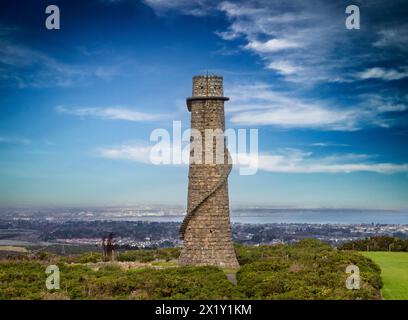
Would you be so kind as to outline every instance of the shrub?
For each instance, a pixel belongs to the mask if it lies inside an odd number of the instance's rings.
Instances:
[[[156,269],[148,268],[125,270],[118,265],[112,264],[94,270],[84,265],[66,263],[74,261],[93,262],[101,257],[94,253],[69,257],[61,257],[58,262],[61,278],[61,291],[48,291],[45,287],[45,268],[49,262],[38,259],[33,261],[0,261],[0,299],[214,299],[379,299],[382,285],[379,267],[369,259],[356,252],[334,250],[329,246],[315,240],[305,240],[293,245],[266,246],[236,246],[237,255],[242,267],[236,274],[237,285],[230,283],[227,279],[223,270],[215,267],[175,267],[164,269]],[[158,250],[137,250],[124,252],[119,255],[121,261],[146,261],[174,259],[179,255],[179,249],[160,249]],[[361,290],[348,290],[345,286],[345,280],[349,275],[344,272],[349,264],[355,264],[360,268]]]

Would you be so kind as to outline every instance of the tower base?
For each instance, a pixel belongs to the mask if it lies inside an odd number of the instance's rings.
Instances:
[[[235,255],[235,251],[234,251],[233,245],[216,250],[209,248],[202,247],[198,248],[191,248],[185,247],[183,248],[179,258],[178,263],[181,266],[214,266],[222,268],[226,268],[237,269],[240,267]]]
[[[189,221],[183,239],[183,247],[178,261],[179,265],[212,266],[216,266],[222,268],[239,268],[239,264],[236,255],[232,239],[232,233],[229,215],[227,189],[227,182],[226,182],[216,191],[199,207]]]

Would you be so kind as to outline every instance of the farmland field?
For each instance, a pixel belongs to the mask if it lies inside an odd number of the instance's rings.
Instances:
[[[26,253],[27,251],[27,249],[23,247],[11,246],[0,246],[0,251],[8,251],[15,252]]]
[[[382,291],[383,299],[400,300],[408,300],[408,252],[362,252],[363,255],[370,258],[381,267],[382,271],[381,275],[383,280],[384,285]]]

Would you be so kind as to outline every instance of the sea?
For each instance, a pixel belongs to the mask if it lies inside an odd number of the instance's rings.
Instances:
[[[293,223],[316,224],[385,224],[408,225],[408,211],[379,210],[343,209],[242,209],[234,210],[231,211],[231,223],[257,224],[278,223]],[[165,215],[161,216],[140,216],[134,220],[153,221],[169,221],[178,222],[183,220],[184,215]]]

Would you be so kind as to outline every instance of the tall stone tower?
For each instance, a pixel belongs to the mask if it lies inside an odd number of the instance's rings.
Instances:
[[[225,138],[223,138],[224,160],[222,164],[217,164],[215,160],[209,164],[205,159],[205,130],[209,129],[225,131],[224,102],[230,99],[223,96],[223,78],[218,76],[208,76],[193,76],[193,84],[192,97],[187,98],[187,106],[191,114],[191,128],[200,131],[202,139],[202,163],[195,163],[192,153],[190,156],[187,214],[180,228],[180,238],[185,241],[179,260],[179,265],[211,265],[226,268],[239,268],[233,245],[229,211],[228,177],[233,165],[228,162],[229,154],[225,144]],[[207,143],[216,154],[216,140],[212,139]]]

